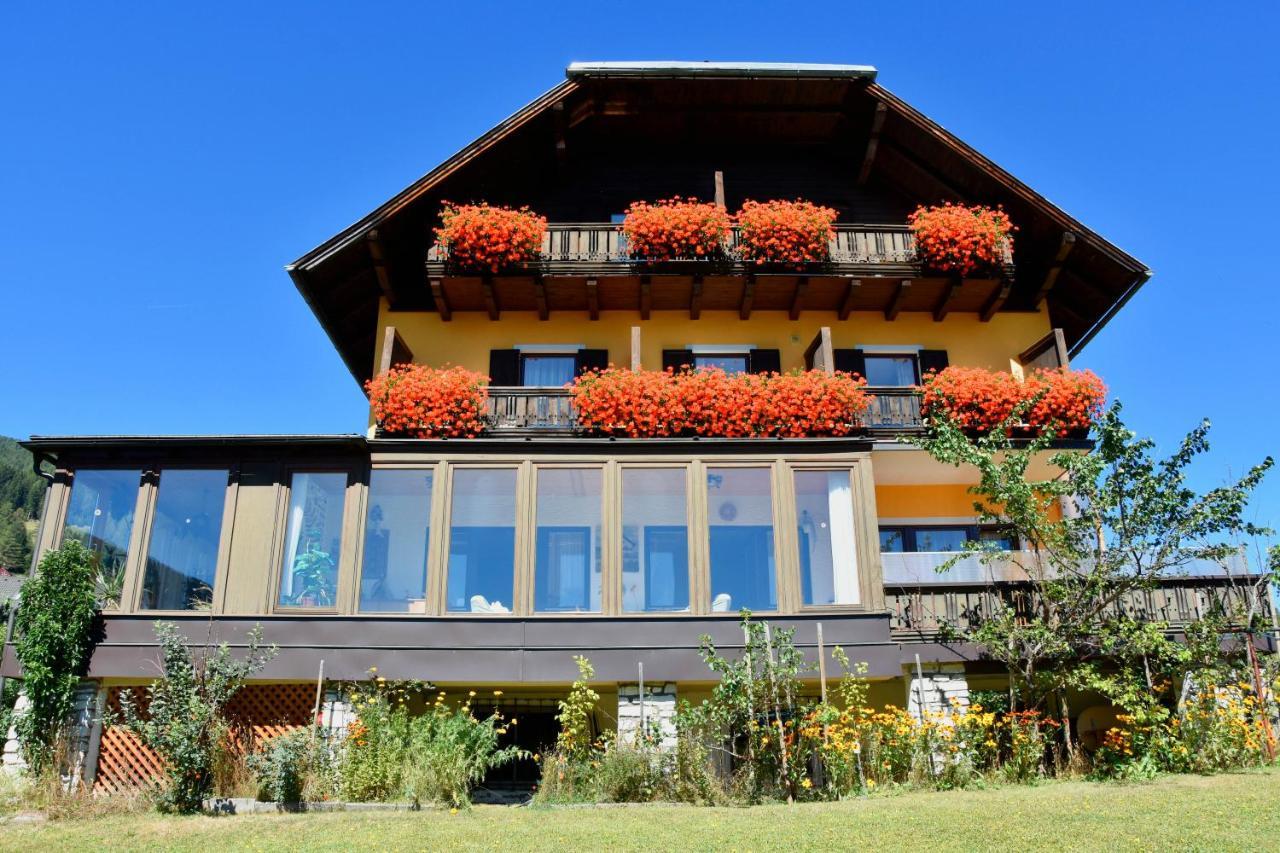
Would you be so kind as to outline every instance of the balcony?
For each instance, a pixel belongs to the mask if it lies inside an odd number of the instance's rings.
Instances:
[[[1007,603],[1021,618],[1029,618],[1035,605],[1026,570],[1037,565],[1035,553],[1026,551],[1009,554],[1006,559],[983,562],[977,555],[965,555],[943,571],[938,570],[957,555],[950,553],[882,553],[886,608],[890,612],[891,630],[901,638],[937,637],[945,625],[960,631],[972,627]],[[1130,593],[1114,605],[1116,611],[1143,621],[1164,621],[1177,628],[1219,609],[1250,605],[1252,577],[1243,553],[1226,565],[1206,562],[1185,566],[1182,572],[1165,579],[1157,588]],[[1265,617],[1271,613],[1271,602],[1264,597],[1253,603]]]
[[[557,311],[589,312],[594,320],[600,311],[634,310],[647,319],[650,311],[687,310],[695,320],[701,311],[737,311],[744,320],[754,311],[788,311],[794,320],[804,311],[837,312],[843,320],[853,311],[881,311],[891,320],[901,312],[930,312],[940,321],[950,312],[973,312],[988,321],[1009,297],[1014,276],[1011,247],[1006,247],[1003,268],[983,276],[961,280],[925,270],[917,259],[913,233],[904,225],[836,224],[828,262],[789,266],[743,263],[736,250],[738,232],[734,228],[723,258],[654,260],[632,257],[617,223],[553,223],[548,225],[539,259],[493,275],[457,270],[449,265],[447,251],[432,243],[425,265],[434,309],[447,321],[454,312],[485,312],[496,321],[503,311],[537,311],[542,319]]]
[[[513,436],[548,436],[573,434],[578,426],[568,389],[489,386],[485,418],[487,432],[491,434]],[[916,432],[922,428],[919,393],[911,389],[868,389],[875,397],[861,425],[869,435]]]

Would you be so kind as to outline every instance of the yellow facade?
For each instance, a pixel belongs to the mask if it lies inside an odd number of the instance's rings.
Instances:
[[[881,313],[856,312],[843,322],[830,312],[810,312],[793,321],[784,311],[755,312],[745,321],[734,311],[704,311],[696,321],[683,311],[656,311],[645,321],[634,311],[601,312],[599,319],[592,321],[585,312],[554,312],[543,322],[532,312],[504,312],[496,322],[481,312],[458,312],[447,322],[432,312],[390,312],[384,300],[380,310],[378,345],[371,355],[374,374],[379,370],[384,329],[391,324],[419,363],[436,366],[457,365],[487,373],[490,349],[508,349],[517,344],[568,344],[607,350],[612,363],[630,367],[632,327],[641,328],[641,366],[659,370],[662,350],[699,345],[748,345],[779,350],[783,370],[804,367],[804,353],[822,326],[831,328],[833,348],[900,345],[947,350],[952,364],[1008,371],[1018,355],[1052,330],[1047,312],[999,312],[987,323],[974,314],[951,314],[938,323],[928,313],[905,313],[888,322]]]

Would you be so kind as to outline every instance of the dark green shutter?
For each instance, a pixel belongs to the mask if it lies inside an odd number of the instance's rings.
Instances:
[[[773,372],[781,373],[780,349],[755,349],[750,352],[748,358],[748,371],[754,374]]]
[[[866,374],[865,353],[860,349],[833,349],[834,370],[840,372],[855,373],[865,378]]]
[[[609,364],[608,349],[581,349],[575,354],[575,374],[580,375],[590,370],[596,369],[603,370],[608,368]]]
[[[691,350],[679,349],[663,350],[662,355],[662,365],[664,370],[671,369],[677,371],[686,366],[690,368],[694,367],[694,354]]]
[[[946,350],[921,350],[918,355],[921,380],[930,371],[941,371],[948,367],[949,362]]]
[[[513,349],[503,350],[496,349],[490,351],[490,359],[489,372],[491,385],[497,387],[516,387],[521,385],[520,366],[520,350]]]

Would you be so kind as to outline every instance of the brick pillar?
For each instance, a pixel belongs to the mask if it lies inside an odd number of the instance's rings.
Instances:
[[[675,720],[677,697],[676,683],[645,684],[643,700],[643,715],[647,730],[656,732],[659,738],[659,749],[663,751],[675,750],[676,742]],[[642,706],[638,684],[625,684],[618,687],[618,737],[620,742],[633,743],[640,731]]]

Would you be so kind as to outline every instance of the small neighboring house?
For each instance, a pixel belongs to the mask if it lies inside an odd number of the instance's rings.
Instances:
[[[122,581],[118,608],[108,611],[87,675],[114,696],[155,673],[154,621],[171,620],[201,645],[208,634],[238,645],[256,624],[281,652],[238,701],[237,714],[259,726],[305,723],[312,711],[317,679],[426,678],[453,692],[503,690],[500,704],[520,718],[516,739],[533,750],[555,738],[554,713],[584,654],[593,661],[605,707],[597,725],[633,724],[641,664],[651,719],[668,728],[676,699],[706,696],[711,678],[697,651],[704,634],[726,649],[740,642],[739,608],[796,629],[797,641],[812,654],[819,631],[869,668],[875,703],[963,699],[970,688],[1001,688],[1004,677],[971,648],[938,641],[938,618],[974,619],[1016,589],[1016,579],[967,559],[941,575],[935,570],[969,539],[1020,546],[1003,531],[980,526],[966,492],[972,473],[941,465],[902,439],[920,430],[920,377],[949,363],[1011,372],[1067,365],[1148,280],[1148,268],[882,87],[872,67],[757,63],[592,63],[571,65],[564,80],[286,269],[358,384],[394,364],[460,365],[491,376],[483,435],[445,440],[390,437],[357,425],[346,435],[96,436],[34,437],[24,445],[58,470],[45,507],[41,553],[72,535],[87,543]],[[720,367],[731,373],[839,369],[868,377],[876,402],[856,432],[839,438],[600,438],[581,434],[564,385],[584,370],[607,365]],[[747,200],[806,198],[838,213],[828,262],[804,268],[693,261],[653,264],[632,256],[615,226],[630,203],[681,196],[712,198],[734,212]],[[433,236],[445,200],[527,205],[550,220],[539,261],[487,275],[457,270]],[[921,265],[906,218],[918,206],[949,201],[1003,207],[1018,229],[997,267],[963,279]],[[1132,606],[1178,623],[1223,592],[1220,577],[1175,580]],[[154,765],[134,743],[110,728],[101,737],[99,785],[128,785]],[[531,761],[502,771],[507,782],[528,783],[537,770]],[[341,724],[343,704],[330,692],[324,719]],[[290,367],[282,361],[266,374],[285,387]],[[1088,451],[1087,440],[1061,440],[1059,446]],[[10,647],[3,672],[17,673]]]
[[[0,567],[0,611],[4,610],[12,599],[16,597],[27,578],[26,574],[17,574],[4,567]]]

